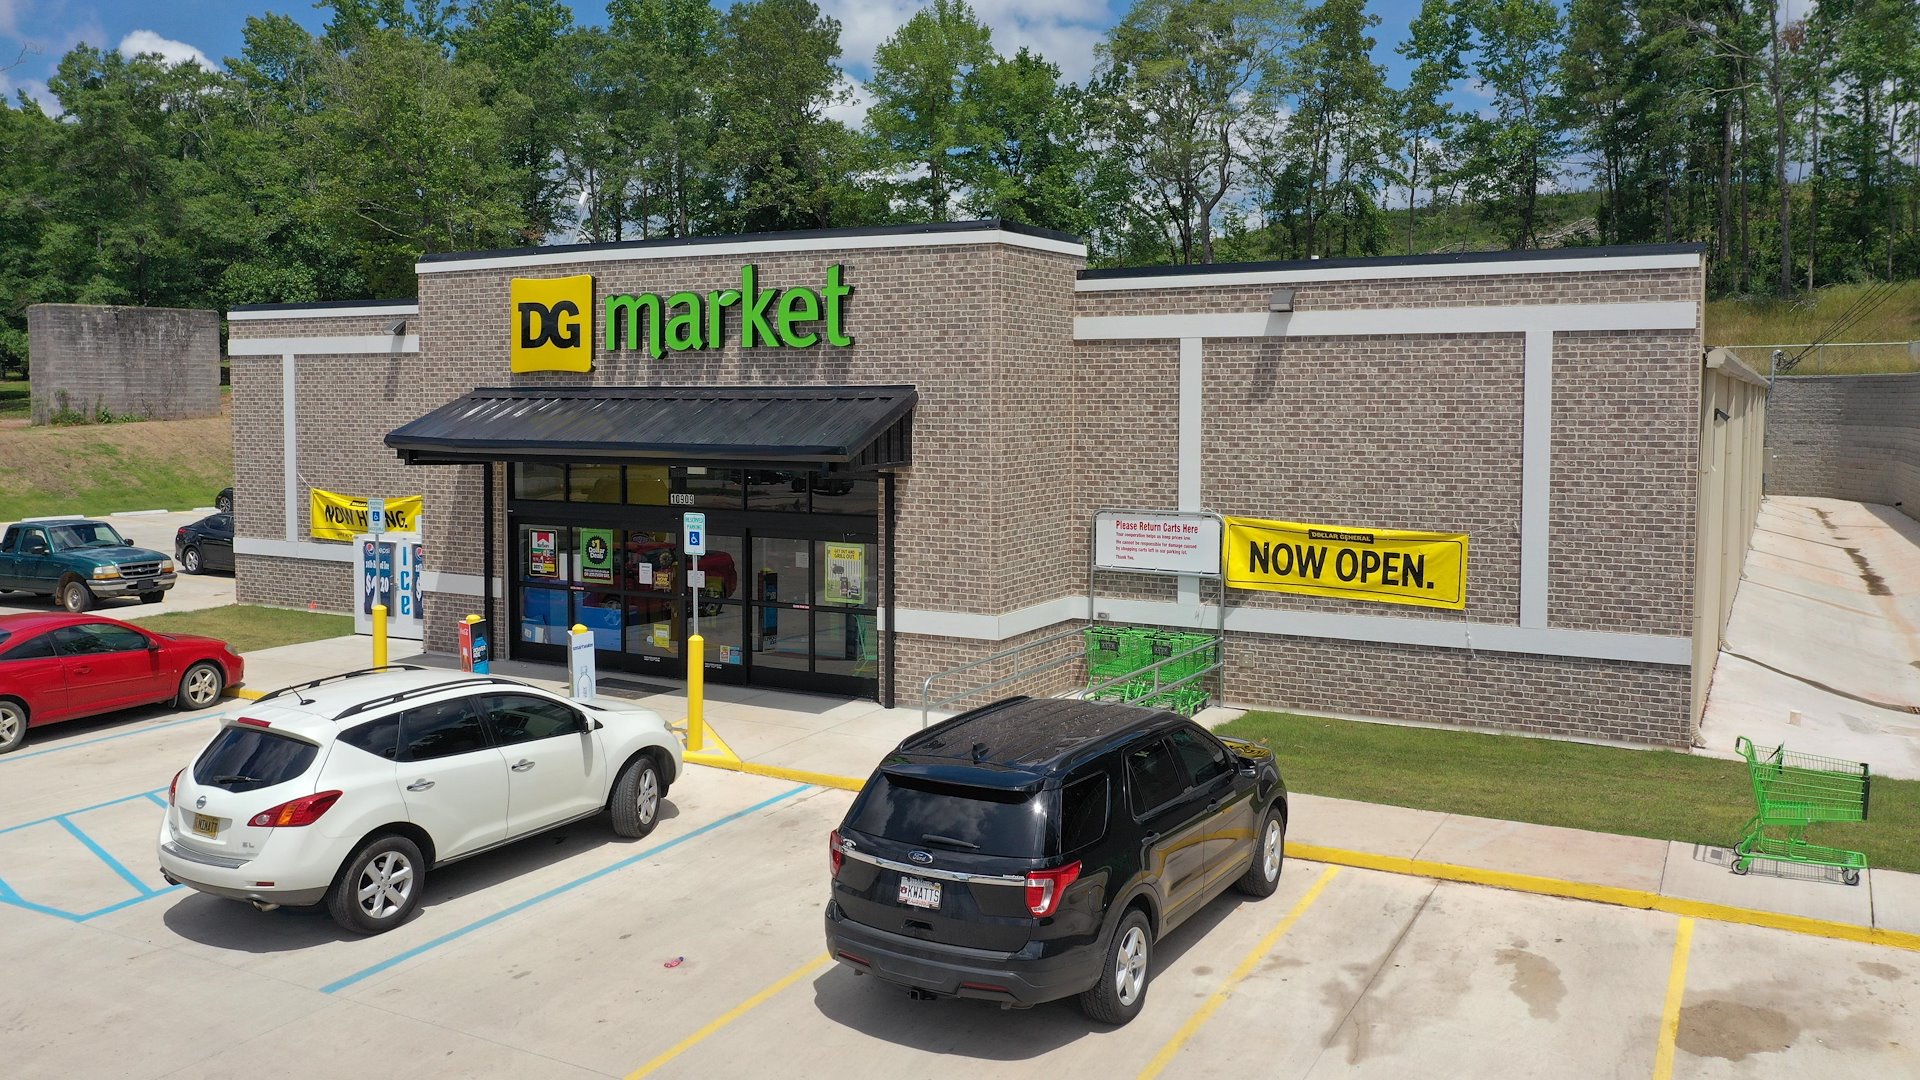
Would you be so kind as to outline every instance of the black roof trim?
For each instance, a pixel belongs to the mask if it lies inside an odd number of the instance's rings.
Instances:
[[[425,254],[418,259],[419,264],[484,259],[504,259],[534,256],[617,250],[647,251],[712,245],[786,240],[839,239],[884,236],[902,236],[989,231],[1001,231],[1083,245],[1084,239],[1073,234],[1000,219],[981,219],[972,221],[755,233],[541,246]]]
[[[454,464],[496,461],[649,462],[870,472],[910,466],[912,418],[918,391],[911,385],[780,387],[620,387],[592,386],[480,388],[391,431],[383,440],[409,464]]]
[[[322,302],[237,305],[227,308],[227,312],[320,311],[331,309],[418,306],[417,298],[402,299],[328,301]]]
[[[1187,276],[1202,277],[1221,274],[1384,267],[1516,262],[1577,258],[1591,258],[1704,253],[1705,245],[1701,243],[1674,243],[1493,251],[1483,251],[1336,259],[1304,259],[1252,262],[1105,268],[1080,270],[1078,277],[1083,280],[1119,279],[1166,276]]]

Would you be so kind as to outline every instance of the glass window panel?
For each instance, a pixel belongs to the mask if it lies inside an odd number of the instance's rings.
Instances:
[[[738,665],[743,663],[744,628],[747,608],[737,603],[707,603],[702,605],[699,628],[704,641],[705,659],[707,663]]]
[[[725,599],[742,600],[740,567],[744,564],[742,537],[710,533],[706,538],[706,553],[697,559],[698,568],[707,575],[703,592],[710,602]],[[689,566],[693,565],[694,559],[689,556]]]
[[[630,531],[624,533],[622,561],[625,568],[621,579],[629,590],[673,593],[678,591],[682,580],[679,575],[680,559],[677,533],[664,531]]]
[[[1163,739],[1136,748],[1128,754],[1128,774],[1134,813],[1138,815],[1160,808],[1179,796],[1185,789],[1186,781],[1179,764]]]
[[[756,599],[791,604],[811,604],[810,584],[812,541],[773,537],[756,537],[754,541],[754,586]]]
[[[568,468],[568,486],[571,500],[576,502],[599,503],[619,503],[623,501],[623,492],[620,466],[600,464],[575,464]]]
[[[572,581],[573,543],[572,531],[565,527],[527,524],[519,526],[516,565],[516,573],[521,578],[534,581]]]
[[[564,466],[533,463],[516,463],[512,465],[513,487],[513,498],[522,500],[561,501],[565,496]]]
[[[411,709],[401,714],[401,748],[399,759],[403,761],[424,761],[487,750],[490,746],[480,716],[470,708],[466,697]]]
[[[816,612],[815,646],[816,650],[816,669],[819,673],[853,676],[863,678],[877,678],[877,641],[875,616],[823,610]]]
[[[589,592],[581,594],[575,610],[575,620],[593,632],[596,650],[620,651],[622,647],[622,618],[623,602],[619,594],[608,592]]]
[[[676,467],[670,471],[671,492],[668,501],[673,505],[701,508],[739,509],[743,503],[741,475],[738,470],[701,467]]]
[[[526,642],[562,645],[566,644],[569,626],[568,591],[561,589],[550,589],[522,587],[520,594],[520,623],[519,640]]]
[[[747,470],[745,475],[747,505],[749,509],[772,511],[805,512],[808,508],[809,473],[802,471],[768,470]]]
[[[582,717],[569,706],[549,699],[526,694],[503,694],[480,697],[477,702],[480,711],[486,714],[496,745],[509,745],[580,734],[583,730]]]
[[[669,598],[630,594],[625,600],[625,639],[627,652],[640,656],[679,657],[683,632],[682,605]]]
[[[876,607],[874,545],[851,542],[822,541],[817,543],[815,555],[820,574],[817,594],[820,604],[871,609]]]
[[[755,666],[803,671],[809,670],[811,648],[810,611],[784,608],[761,608],[758,619],[754,659]]]
[[[855,515],[877,515],[879,508],[879,481],[872,479],[852,479],[843,477],[815,475],[812,479],[812,512]]]
[[[626,466],[626,502],[631,505],[668,505],[670,488],[669,469],[665,466]]]

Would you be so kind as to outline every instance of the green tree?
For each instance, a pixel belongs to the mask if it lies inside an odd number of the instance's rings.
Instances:
[[[1332,255],[1337,245],[1339,255],[1373,254],[1379,250],[1380,224],[1373,196],[1385,174],[1382,167],[1388,122],[1388,96],[1384,68],[1370,60],[1375,39],[1367,32],[1381,20],[1365,12],[1365,0],[1325,0],[1305,14],[1297,41],[1287,61],[1293,101],[1280,151],[1290,161],[1305,161],[1302,214],[1305,256]]]
[[[1450,149],[1460,130],[1460,119],[1446,98],[1465,74],[1463,59],[1469,43],[1470,30],[1457,0],[1423,0],[1420,12],[1411,23],[1408,37],[1395,50],[1414,63],[1407,87],[1393,98],[1398,126],[1396,144],[1402,156],[1398,179],[1407,187],[1407,253],[1415,253],[1419,194],[1423,180],[1434,190],[1451,157]]]
[[[514,195],[523,224],[523,243],[534,244],[554,233],[569,210],[563,203],[564,174],[556,168],[560,137],[578,104],[567,95],[571,62],[581,59],[562,48],[562,39],[572,27],[572,9],[562,0],[472,0],[463,10],[464,19],[447,33],[459,64],[484,66],[489,75],[490,97],[483,103],[499,119],[505,138],[505,157],[514,174]]]
[[[976,111],[980,96],[967,90],[980,71],[997,61],[988,28],[981,24],[966,0],[935,0],[918,12],[876,49],[868,88],[873,98],[867,114],[868,129],[882,147],[882,160],[894,169],[907,171],[909,178],[898,183],[902,194],[930,220],[943,221],[951,218],[957,157],[972,151],[982,135]]]
[[[1535,218],[1541,187],[1554,179],[1566,141],[1555,101],[1554,76],[1561,35],[1560,15],[1552,0],[1467,0],[1470,21],[1476,32],[1473,68],[1483,89],[1490,95],[1492,115],[1475,117],[1468,123],[1464,140],[1467,158],[1461,167],[1470,193],[1482,204],[1484,212],[1502,225],[1511,248],[1536,246]]]
[[[630,160],[629,216],[642,236],[688,236],[712,219],[718,197],[710,148],[715,135],[715,88],[722,74],[719,64],[720,17],[704,0],[613,0],[608,7],[614,49],[609,59],[623,70],[608,75],[619,89],[612,126]]]
[[[977,70],[966,86],[967,105],[976,126],[973,145],[960,154],[954,170],[964,187],[963,206],[969,214],[1011,220],[1085,235],[1091,226],[1085,187],[1091,160],[1084,148],[1084,98],[1073,86],[1061,84],[1059,68],[1023,47],[1013,57],[993,60]]]

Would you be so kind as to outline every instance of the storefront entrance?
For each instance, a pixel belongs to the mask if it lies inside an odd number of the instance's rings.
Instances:
[[[881,564],[878,540],[880,482],[877,478],[836,476],[804,471],[589,464],[559,465],[516,463],[509,468],[510,586],[508,621],[516,657],[563,662],[568,630],[577,623],[594,632],[601,667],[678,680],[686,677],[686,640],[697,618],[709,680],[876,697],[879,684],[878,604]],[[682,515],[691,508],[707,515],[706,553],[695,562],[682,552]],[[690,584],[690,570],[705,579],[697,591]]]

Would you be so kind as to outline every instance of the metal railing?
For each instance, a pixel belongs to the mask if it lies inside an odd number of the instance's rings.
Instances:
[[[1071,628],[1028,643],[929,675],[923,682],[921,698],[922,728],[928,727],[930,711],[964,700],[973,695],[1004,686],[1024,678],[1054,670],[1084,660],[1084,651],[1079,643],[1084,628],[1078,624]],[[938,701],[931,701],[932,687],[935,682],[991,663],[1015,660],[1015,669],[1012,674],[980,684],[971,685]],[[1023,655],[1071,638],[1077,646],[1066,655],[1041,662],[1032,667],[1021,667],[1018,662]]]

